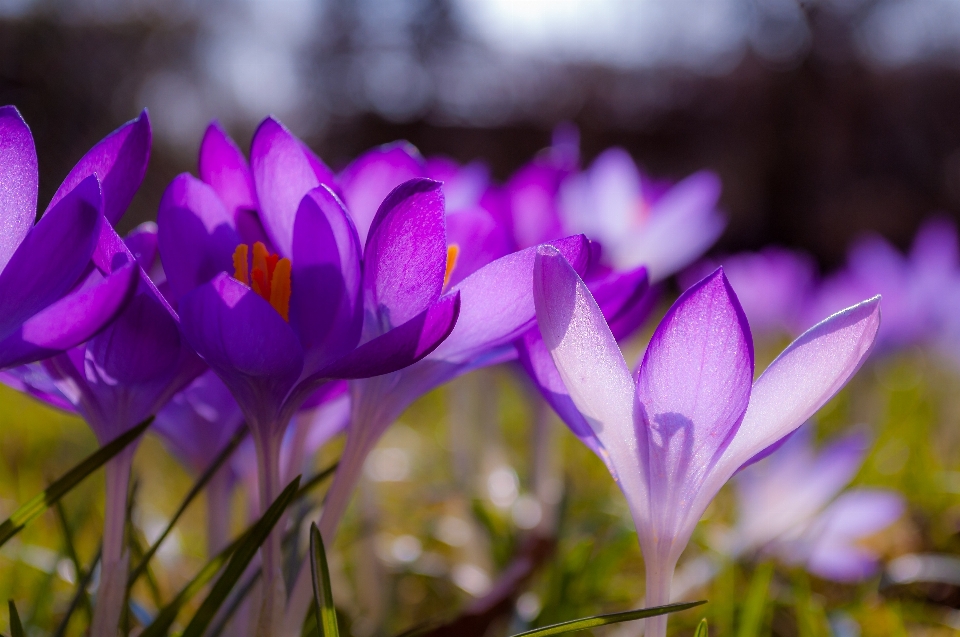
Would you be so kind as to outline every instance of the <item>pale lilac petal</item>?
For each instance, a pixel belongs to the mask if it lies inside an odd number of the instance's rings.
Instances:
[[[374,218],[382,202],[399,185],[412,179],[425,177],[425,167],[422,159],[416,149],[407,142],[398,142],[380,147],[367,152],[348,166],[339,177],[343,190],[344,199],[348,210],[357,228],[361,243],[365,243]]]
[[[261,219],[268,235],[282,256],[290,257],[292,253],[293,233],[297,210],[303,197],[311,190],[322,184],[333,187],[333,183],[317,173],[323,165],[303,144],[275,119],[267,117],[254,134],[251,150],[251,166],[261,209]]]
[[[683,532],[681,525],[695,524],[703,511],[690,508],[705,478],[736,432],[749,402],[754,367],[752,338],[741,308],[722,271],[719,270],[682,294],[661,322],[651,339],[638,372],[637,389],[642,421],[637,427],[641,458],[648,472],[650,496],[657,509],[651,513],[657,532],[665,537],[679,537]]]
[[[63,395],[46,372],[43,365],[35,363],[16,367],[0,372],[0,383],[30,396],[55,408],[72,413],[76,412],[74,404]]]
[[[148,115],[145,109],[139,117],[125,124],[102,140],[87,152],[66,177],[49,204],[47,212],[79,183],[91,175],[97,175],[102,185],[103,199],[103,215],[112,224],[116,224],[123,215],[143,181],[149,159],[152,136]]]
[[[177,176],[166,190],[160,204],[158,215],[158,243],[165,272],[175,300],[223,272],[234,273],[233,254],[240,241],[232,216],[211,187],[187,173]]]
[[[566,227],[573,231],[582,232],[588,236],[604,243],[612,243],[631,229],[642,212],[643,193],[641,187],[640,175],[633,160],[627,152],[620,148],[611,148],[600,154],[594,161],[588,171],[570,176],[562,184],[559,194],[559,205]]]
[[[214,190],[228,212],[235,216],[239,211],[259,209],[252,174],[246,159],[241,151],[218,123],[214,120],[208,127],[201,142],[199,158],[199,178]]]
[[[37,209],[38,183],[38,172],[37,157],[32,136],[28,127],[14,106],[2,106],[0,110],[0,270],[1,272],[29,230],[33,227]]]
[[[327,187],[321,186],[303,198],[297,216],[294,235],[291,283],[290,324],[297,333],[305,354],[305,374],[310,374],[353,349],[360,339],[362,323],[360,243],[355,229],[340,201]]]
[[[519,247],[524,248],[534,246],[555,239],[564,235],[557,209],[557,192],[564,173],[551,166],[534,163],[520,169],[511,179],[505,188],[511,212],[514,236]]]
[[[448,287],[457,285],[464,279],[489,263],[512,252],[512,243],[506,228],[496,220],[490,212],[480,207],[472,207],[446,216],[446,234],[448,246],[456,246],[457,256],[447,282]],[[446,197],[449,190],[446,183],[443,188]]]
[[[510,254],[494,261],[450,289],[461,294],[463,305],[457,325],[449,337],[431,354],[430,358],[460,363],[464,363],[493,348],[513,341],[534,326],[536,315],[533,296],[533,275],[537,246]],[[581,234],[553,242],[553,247],[581,273],[585,268],[589,250],[587,241]]]
[[[303,365],[303,355],[296,334],[270,304],[250,289],[226,274],[222,274],[184,296],[180,303],[181,321],[186,339],[228,386],[246,415],[249,424],[263,435],[272,433],[283,401],[300,375]]]
[[[754,383],[748,408],[735,438],[727,448],[710,479],[716,483],[703,493],[708,501],[726,480],[741,466],[762,450],[786,436],[808,419],[852,377],[871,350],[880,322],[880,305],[878,296],[834,315],[809,330],[791,344]]]
[[[630,372],[601,312],[581,279],[555,247],[542,246],[537,248],[534,271],[533,288],[537,319],[544,343],[555,363],[560,376],[573,402],[611,458],[611,463],[618,470],[615,475],[625,492],[643,499],[642,478],[637,454],[638,450],[634,422],[635,388]],[[644,505],[642,501],[631,502],[631,507]]]
[[[137,287],[140,271],[134,264],[127,264],[105,278],[95,271],[89,277],[90,283],[65,296],[27,320],[20,330],[0,343],[0,368],[23,364],[43,359],[87,341],[100,331],[121,311],[132,296]]]
[[[391,192],[383,202],[371,226],[364,250],[363,272],[364,304],[366,311],[379,318],[379,328],[398,326],[422,312],[436,300],[442,291],[447,255],[444,220],[444,208],[441,184],[424,178],[406,182]]]
[[[88,267],[99,234],[103,219],[100,210],[100,190],[96,177],[90,177],[79,185],[28,232],[0,275],[0,338],[6,338],[28,318],[57,300],[75,286]]]

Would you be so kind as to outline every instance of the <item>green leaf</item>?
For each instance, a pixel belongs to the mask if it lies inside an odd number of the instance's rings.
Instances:
[[[694,635],[694,637],[709,637],[708,623],[706,618],[703,618],[698,626]]]
[[[131,588],[146,570],[149,562],[172,530],[174,526],[187,508],[243,440],[249,430],[246,426],[242,426],[234,435],[229,442],[216,458],[199,478],[188,493],[161,534],[146,551],[141,559],[130,575],[127,586]]]
[[[295,499],[299,500],[334,473],[340,462],[336,462],[316,475],[311,478],[301,486],[295,497]]]
[[[83,573],[82,576],[78,576],[77,589],[57,629],[54,634],[54,637],[63,637],[66,633],[71,617],[73,613],[87,595],[86,590],[89,584],[96,566],[101,557],[102,548],[100,548],[90,565]],[[88,619],[93,619],[91,615]]]
[[[14,600],[9,600],[8,604],[9,606],[9,620],[12,637],[25,637],[25,632],[15,605]]]
[[[61,502],[57,502],[54,508],[63,533],[66,551],[69,558],[74,567],[77,581],[81,581],[86,579],[86,573],[79,559],[74,540],[73,531],[70,525]],[[85,588],[79,590],[80,597],[77,601],[86,613],[88,620],[92,619],[92,607],[89,597]]]
[[[152,416],[132,429],[119,436],[92,454],[45,490],[20,507],[6,520],[0,526],[0,547],[8,541],[28,524],[39,516],[49,507],[53,505],[89,475],[117,454],[142,434],[153,421]]]
[[[206,629],[244,571],[296,495],[301,477],[297,476],[281,493],[251,530],[248,537],[237,547],[229,563],[184,631],[181,637],[201,637]]]
[[[662,606],[610,614],[600,615],[564,622],[528,631],[511,636],[513,637],[543,637],[577,631],[595,627],[678,612],[704,604],[705,600],[693,602],[670,604]]]
[[[322,537],[316,524],[312,523],[310,531],[310,550],[312,558],[310,564],[314,596],[315,610],[320,620],[317,624],[318,637],[339,637],[339,631],[333,599],[328,567]]]
[[[774,568],[772,562],[767,562],[758,566],[754,573],[749,586],[741,615],[737,637],[757,637],[760,633],[764,618],[769,586],[772,578]]]

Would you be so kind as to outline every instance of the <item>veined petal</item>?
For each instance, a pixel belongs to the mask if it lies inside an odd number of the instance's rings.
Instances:
[[[0,110],[0,270],[1,272],[27,233],[33,227],[36,214],[38,190],[38,170],[36,150],[30,130],[14,106],[2,106]]]
[[[295,225],[291,282],[290,323],[299,336],[305,357],[305,373],[309,374],[351,351],[360,339],[362,323],[360,244],[353,224],[338,198],[324,185],[309,192],[301,202]]]
[[[15,365],[20,365],[43,359],[78,345],[90,339],[112,321],[130,299],[138,286],[140,269],[129,263],[104,279],[96,270],[89,277],[90,283],[63,297],[27,320],[20,330],[0,343],[0,369]]]
[[[57,300],[74,287],[88,266],[101,226],[99,185],[95,176],[91,176],[72,191],[28,232],[0,275],[0,338],[6,338],[28,318]]]
[[[430,357],[459,363],[466,362],[492,348],[513,341],[534,326],[536,315],[533,296],[533,277],[537,246],[507,255],[485,266],[451,289],[461,294],[463,306],[457,325],[451,334]],[[580,273],[585,269],[589,252],[588,241],[581,235],[575,235],[550,243]]]
[[[600,310],[583,281],[555,247],[539,245],[535,259],[533,289],[537,320],[544,344],[551,355],[571,399],[603,447],[610,455],[610,462],[616,469],[616,478],[630,498],[644,497],[634,422],[635,388],[630,372]],[[631,507],[642,506],[642,502],[630,501]]]
[[[417,179],[406,182],[392,191],[382,203],[371,225],[364,250],[363,273],[365,310],[380,319],[380,330],[401,325],[421,313],[437,300],[442,290],[447,254],[444,220],[444,202],[440,182],[424,179]]]
[[[412,179],[426,177],[426,172],[424,162],[418,151],[407,142],[396,142],[369,151],[350,164],[339,177],[343,190],[344,199],[350,214],[357,228],[361,242],[365,243],[374,218],[382,202],[399,185]]]
[[[221,274],[189,293],[180,301],[181,319],[185,338],[230,389],[253,427],[267,427],[273,425],[285,397],[300,375],[303,365],[303,354],[295,333],[270,304],[250,289],[226,274]]]
[[[461,306],[459,293],[445,296],[405,323],[369,341],[315,374],[315,378],[337,379],[364,378],[386,374],[409,366],[430,354],[450,333],[457,322]]]
[[[240,241],[232,216],[211,187],[186,173],[178,176],[168,187],[161,201],[158,213],[158,242],[164,269],[175,299],[180,298],[198,286],[212,279],[221,272],[233,272],[233,254]]]
[[[679,537],[684,520],[694,525],[702,512],[687,508],[694,500],[705,477],[735,434],[749,402],[754,366],[752,338],[743,312],[721,269],[689,289],[675,302],[651,338],[637,375],[637,388],[642,420],[638,425],[640,452],[647,468],[651,502],[657,503],[651,521],[663,537]]]
[[[258,204],[252,174],[246,159],[243,154],[234,142],[221,127],[217,121],[213,121],[207,128],[200,146],[199,161],[199,178],[214,190],[230,215],[236,215],[239,210],[258,210]]]
[[[95,173],[101,182],[103,195],[103,215],[112,224],[116,224],[123,215],[141,184],[148,164],[152,135],[148,116],[145,109],[139,117],[125,124],[102,140],[87,152],[66,177],[47,208],[47,213],[78,184]]]
[[[448,246],[456,246],[457,255],[447,281],[448,288],[457,285],[464,279],[486,265],[512,252],[511,241],[507,231],[493,216],[489,211],[479,207],[474,207],[446,215],[446,234]],[[444,183],[445,196],[449,189]]]
[[[880,298],[875,297],[832,316],[809,330],[788,346],[754,383],[748,408],[739,429],[710,476],[711,487],[703,490],[701,497],[711,498],[735,471],[759,452],[795,430],[835,394],[854,374],[868,355],[875,340],[880,321]]]
[[[309,149],[274,118],[266,118],[254,134],[251,150],[251,167],[261,210],[261,219],[268,235],[282,256],[290,257],[292,253],[293,232],[297,210],[302,199],[309,191],[322,184],[333,187],[332,175],[323,175],[324,164],[311,153]]]

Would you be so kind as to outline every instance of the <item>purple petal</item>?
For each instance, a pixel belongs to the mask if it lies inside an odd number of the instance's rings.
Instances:
[[[251,150],[251,164],[265,230],[282,256],[292,255],[293,231],[296,215],[301,199],[311,190],[322,184],[333,187],[332,176],[323,175],[323,164],[306,147],[275,119],[267,117],[254,134]]]
[[[143,270],[148,272],[155,263],[158,252],[158,228],[156,223],[148,221],[139,225],[122,240]]]
[[[131,251],[124,240],[120,238],[110,223],[101,223],[100,232],[92,258],[94,265],[105,274],[113,273],[127,264],[136,262],[137,258]],[[175,321],[180,321],[176,313],[150,278],[141,272],[139,285],[148,289]]]
[[[32,136],[28,127],[14,106],[2,106],[0,110],[0,271],[4,268],[18,246],[33,226],[37,209],[38,175],[37,157]]]
[[[305,373],[309,374],[351,351],[360,339],[362,323],[362,305],[360,301],[360,286],[361,272],[359,239],[348,214],[334,194],[324,185],[310,192],[302,200],[295,225],[291,282],[290,323],[298,335],[305,354]]]
[[[30,396],[55,408],[72,413],[76,412],[75,406],[60,392],[42,365],[38,364],[32,364],[17,367],[0,372],[0,383]]]
[[[208,127],[201,143],[199,158],[199,178],[214,190],[229,214],[234,215],[243,210],[258,210],[258,204],[252,175],[246,159],[234,142],[220,126],[215,120]]]
[[[634,424],[635,387],[630,372],[597,304],[576,272],[553,246],[539,246],[535,260],[533,291],[537,318],[544,344],[552,357],[569,396],[611,459],[609,463],[617,469],[614,476],[628,493],[640,493],[642,489],[640,468],[637,462],[637,446]]]
[[[78,184],[91,175],[97,175],[102,185],[103,199],[103,215],[112,224],[116,224],[125,212],[142,182],[149,159],[152,134],[148,116],[145,109],[139,117],[125,124],[102,140],[87,152],[66,177],[47,208],[48,212]]]
[[[0,338],[6,338],[28,318],[64,295],[76,284],[88,265],[99,235],[102,218],[100,211],[100,190],[96,177],[90,177],[75,188],[29,231],[0,274]]]
[[[418,315],[405,323],[362,345],[347,355],[318,372],[314,377],[332,379],[365,378],[389,373],[411,365],[431,353],[450,333],[456,324],[461,307],[460,294],[446,295]]]
[[[832,316],[809,330],[792,343],[764,372],[754,383],[749,406],[735,438],[727,448],[715,472],[720,485],[741,466],[759,452],[782,438],[800,426],[842,387],[857,370],[871,350],[880,323],[880,303],[878,296]]]
[[[588,286],[598,305],[603,312],[609,323],[630,312],[634,307],[648,296],[649,286],[649,279],[645,268],[641,267],[627,272],[620,272],[612,271],[600,278],[588,280]]]
[[[275,420],[283,400],[300,375],[303,365],[303,354],[295,333],[270,304],[247,287],[224,273],[186,295],[180,302],[181,320],[186,339],[230,389],[251,425],[266,434],[265,428],[276,426]]]
[[[638,424],[641,454],[650,476],[650,496],[655,504],[659,530],[670,535],[679,534],[679,529],[672,526],[682,521],[705,476],[737,430],[749,402],[754,365],[753,345],[748,325],[734,293],[722,272],[718,270],[682,295],[673,305],[652,336],[638,372],[637,393],[641,406],[642,424]],[[694,525],[702,512],[691,511]]]
[[[91,338],[107,325],[128,302],[137,288],[140,270],[131,263],[104,278],[96,271],[89,276],[90,283],[67,295],[28,319],[19,331],[0,343],[0,368],[37,361],[81,344]]]
[[[339,177],[343,190],[345,202],[356,226],[362,243],[366,243],[370,228],[376,214],[385,198],[399,185],[412,179],[426,177],[424,162],[414,147],[406,142],[399,142],[380,147],[367,152],[348,166]]]
[[[536,316],[533,295],[533,273],[538,247],[533,247],[507,255],[485,266],[451,289],[461,294],[463,305],[457,325],[451,334],[431,355],[431,359],[442,359],[463,364],[495,347],[513,341],[533,327]],[[555,241],[552,245],[575,269],[584,270],[589,250],[587,241],[581,234]]]
[[[158,242],[164,269],[174,297],[178,299],[200,285],[209,281],[222,272],[233,272],[233,254],[240,241],[231,215],[211,187],[188,174],[180,174],[168,187],[161,201],[158,213]]]
[[[523,248],[543,243],[564,235],[557,209],[557,192],[564,173],[551,166],[533,163],[518,171],[507,185],[506,190],[512,215],[512,222],[515,238],[518,245]]]
[[[406,182],[391,192],[381,205],[371,226],[364,250],[363,277],[366,311],[379,318],[381,332],[387,327],[398,326],[418,315],[434,303],[442,291],[446,262],[446,246],[443,197],[439,182],[423,179],[417,179]]]
[[[499,224],[490,212],[480,207],[473,207],[446,216],[446,237],[449,246],[457,246],[458,251],[455,263],[447,282],[447,286],[455,286],[465,278],[491,262],[508,254],[512,251],[510,238],[505,227]],[[445,196],[449,191],[447,184],[443,184]]]

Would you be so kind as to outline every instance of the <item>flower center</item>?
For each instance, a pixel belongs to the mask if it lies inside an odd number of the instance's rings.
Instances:
[[[447,249],[447,253],[445,271],[443,282],[443,286],[446,287],[449,282],[457,261],[459,254],[459,246],[456,244],[450,244]]]
[[[238,245],[233,255],[234,277],[239,281],[251,287],[253,291],[269,302],[272,306],[285,320],[289,321],[289,307],[291,292],[291,261],[287,258],[281,258],[276,254],[270,254],[263,242],[256,242],[253,246],[252,264],[249,258],[250,247],[246,244]]]

